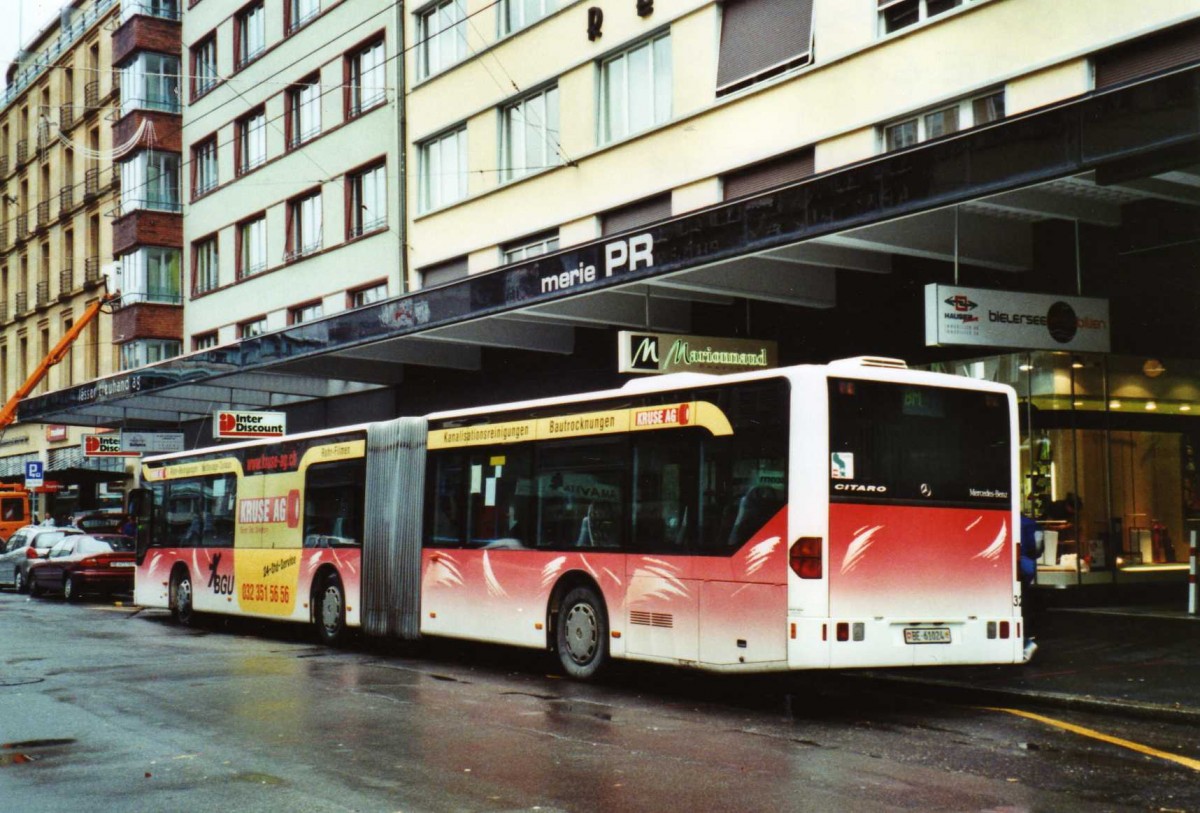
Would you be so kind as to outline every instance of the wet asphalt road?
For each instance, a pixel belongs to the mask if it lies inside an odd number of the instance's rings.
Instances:
[[[12,811],[553,811],[1034,811],[1200,811],[1200,771],[1154,754],[1158,751],[1200,761],[1200,735],[1192,725],[1041,709],[1037,712],[1151,749],[1147,753],[1002,711],[899,694],[903,687],[827,674],[801,677],[720,678],[671,669],[623,666],[595,685],[558,679],[539,654],[448,642],[425,645],[416,652],[365,641],[340,651],[321,649],[296,627],[210,621],[193,630],[174,626],[167,615],[97,602],[76,605],[0,592],[0,811]]]

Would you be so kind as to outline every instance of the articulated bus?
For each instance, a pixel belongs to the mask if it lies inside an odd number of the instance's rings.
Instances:
[[[404,639],[443,636],[550,650],[573,678],[590,678],[612,657],[730,672],[947,664],[1012,663],[1023,660],[1018,570],[1016,395],[1008,386],[913,370],[893,360],[853,360],[723,376],[679,374],[632,381],[622,389],[449,412],[148,458],[136,500],[139,523],[135,603],[169,610],[184,624],[197,613],[224,613],[313,624],[322,640],[334,644],[351,628]]]

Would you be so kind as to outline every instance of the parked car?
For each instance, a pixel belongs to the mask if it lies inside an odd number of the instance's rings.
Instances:
[[[86,593],[107,593],[132,592],[134,584],[135,552],[134,540],[130,537],[112,534],[73,534],[65,537],[54,544],[45,558],[33,561],[29,567],[28,575],[29,593],[34,596],[49,592],[61,593],[69,602]]]
[[[69,527],[25,526],[14,533],[0,555],[0,586],[14,587],[20,594],[28,591],[28,573],[30,564],[45,556],[53,545],[68,536],[79,535],[82,531]]]

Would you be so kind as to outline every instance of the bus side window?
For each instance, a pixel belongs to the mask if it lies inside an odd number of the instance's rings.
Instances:
[[[167,547],[194,547],[200,544],[203,530],[201,512],[201,481],[197,478],[170,480],[165,500],[165,519],[166,531],[163,537]]]
[[[625,439],[606,439],[580,442],[572,441],[542,447],[539,451],[535,476],[537,495],[537,547],[556,549],[579,547],[619,548],[626,535],[626,470],[628,465],[629,447]]]
[[[784,506],[786,499],[786,456],[780,453],[777,442],[743,437],[715,439],[705,446],[701,476],[703,487],[701,547],[706,551],[732,553],[743,545]]]
[[[236,504],[237,475],[227,474],[212,476],[204,478],[201,504],[203,545],[207,547],[233,547],[234,523]]]
[[[698,466],[700,444],[698,435],[688,430],[676,430],[669,434],[649,433],[635,442],[632,512],[633,534],[632,545],[635,550],[646,552],[682,552],[694,545],[695,523],[698,516],[696,503],[699,491]]]
[[[427,476],[432,482],[432,488],[428,489],[431,503],[428,508],[427,534],[424,544],[437,547],[458,546],[462,544],[462,502],[467,486],[462,458],[459,454],[451,452],[431,456],[433,464]]]
[[[467,543],[471,547],[525,547],[527,540],[527,519],[531,492],[530,477],[531,455],[529,447],[512,446],[472,453],[467,460],[467,504],[469,505]]]

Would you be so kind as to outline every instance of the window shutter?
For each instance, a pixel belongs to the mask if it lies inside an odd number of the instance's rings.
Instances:
[[[750,195],[806,178],[814,174],[814,150],[809,147],[732,172],[723,178],[723,199],[730,200]]]
[[[813,0],[729,0],[724,7],[718,68],[717,95],[733,91],[759,78],[811,61]]]
[[[1191,23],[1151,35],[1097,54],[1094,59],[1096,89],[1105,88],[1200,60],[1200,24]]]
[[[468,275],[468,258],[464,255],[443,262],[425,267],[419,270],[422,282],[422,287],[430,287],[464,278]]]
[[[645,224],[670,217],[671,213],[671,197],[669,193],[636,202],[601,214],[601,227],[602,235],[608,235],[636,228]]]

